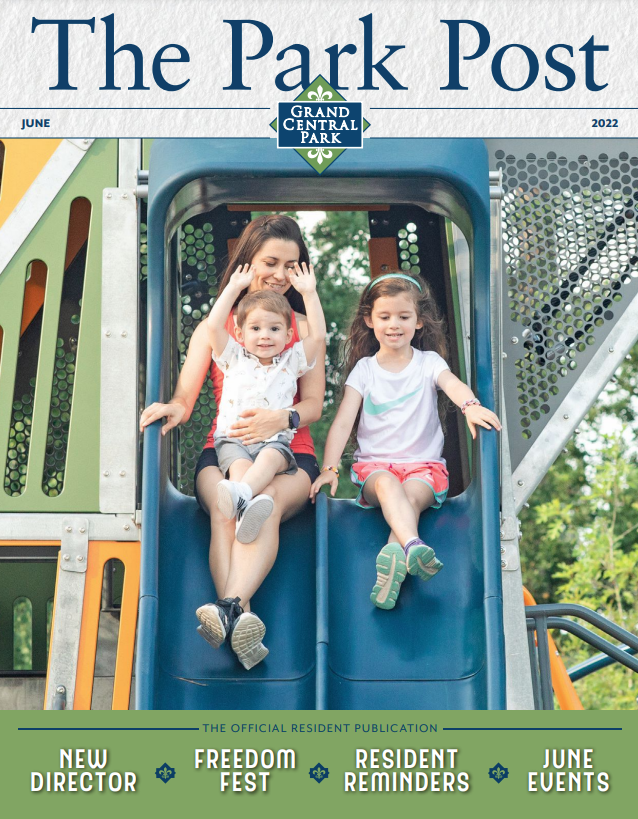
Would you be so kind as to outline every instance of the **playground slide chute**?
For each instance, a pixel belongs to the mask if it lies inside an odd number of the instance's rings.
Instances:
[[[226,709],[398,708],[501,709],[505,707],[504,660],[498,517],[498,475],[495,433],[481,434],[475,446],[471,484],[463,494],[422,517],[422,535],[434,546],[446,567],[433,583],[407,578],[396,610],[382,613],[370,604],[369,593],[374,581],[374,559],[388,532],[378,511],[361,511],[351,502],[318,498],[316,514],[311,507],[281,527],[281,551],[272,571],[252,602],[269,629],[264,640],[271,652],[263,663],[246,673],[227,649],[212,651],[196,633],[195,608],[216,597],[208,569],[209,522],[193,500],[178,493],[168,479],[169,444],[156,425],[145,432],[143,492],[143,542],[136,702],[137,708]],[[410,201],[455,218],[473,244],[474,307],[472,340],[474,388],[482,402],[491,407],[493,394],[489,326],[489,216],[487,156],[482,142],[470,140],[375,140],[362,158],[349,151],[322,177],[288,162],[270,140],[159,140],[152,147],[149,201],[149,323],[147,403],[169,397],[166,330],[169,323],[170,268],[166,240],[189,213],[201,212],[224,202],[320,203]],[[254,157],[261,156],[256,176]]]

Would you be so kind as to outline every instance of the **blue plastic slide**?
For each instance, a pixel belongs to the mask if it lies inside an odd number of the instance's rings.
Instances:
[[[215,652],[196,634],[195,608],[216,598],[208,568],[209,523],[192,498],[178,494],[168,479],[169,443],[156,424],[145,431],[142,495],[142,565],[136,672],[136,707],[142,709],[505,709],[505,675],[499,532],[497,446],[495,433],[481,431],[473,450],[471,483],[464,493],[422,516],[421,534],[445,564],[444,571],[427,583],[408,576],[396,608],[389,612],[374,609],[368,598],[376,577],[375,558],[388,534],[380,512],[359,510],[352,502],[318,498],[316,511],[311,507],[282,526],[280,555],[252,604],[267,625],[268,658],[249,672],[242,670],[226,646]],[[147,404],[171,396],[171,301],[175,229],[189,215],[210,210],[222,203],[280,202],[284,211],[304,202],[327,204],[409,202],[454,220],[470,242],[472,262],[472,387],[484,406],[493,406],[490,334],[489,197],[487,151],[481,140],[370,140],[364,151],[347,151],[322,176],[275,145],[273,140],[157,140],[151,153],[148,223],[149,238]]]

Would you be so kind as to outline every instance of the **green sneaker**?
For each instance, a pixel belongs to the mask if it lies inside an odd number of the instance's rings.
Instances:
[[[371,602],[376,606],[385,610],[389,610],[395,607],[402,583],[406,576],[406,561],[404,551],[398,543],[388,543],[382,549],[376,559],[377,580],[370,597]]]
[[[443,568],[443,564],[436,558],[434,550],[419,539],[414,541],[408,546],[407,555],[407,570],[409,574],[417,576],[425,581],[429,580]]]

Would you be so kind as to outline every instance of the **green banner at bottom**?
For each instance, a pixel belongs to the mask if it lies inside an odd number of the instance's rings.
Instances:
[[[145,811],[161,817],[190,812],[244,816],[245,810],[257,810],[259,817],[282,816],[288,809],[311,816],[359,810],[369,817],[385,817],[395,810],[445,810],[448,817],[465,817],[471,811],[516,812],[516,816],[562,816],[572,809],[581,817],[635,811],[636,749],[638,742],[638,714],[631,712],[312,711],[16,712],[0,712],[0,777],[4,815],[25,811],[50,816],[133,817]]]

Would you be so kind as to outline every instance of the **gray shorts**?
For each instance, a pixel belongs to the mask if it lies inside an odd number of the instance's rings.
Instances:
[[[227,477],[231,464],[235,461],[240,459],[249,460],[254,462],[259,452],[266,448],[273,448],[280,452],[286,459],[288,468],[278,473],[292,475],[296,474],[298,467],[293,453],[285,435],[279,435],[276,440],[267,441],[249,445],[243,445],[238,439],[220,436],[215,438],[214,442],[220,470]]]

